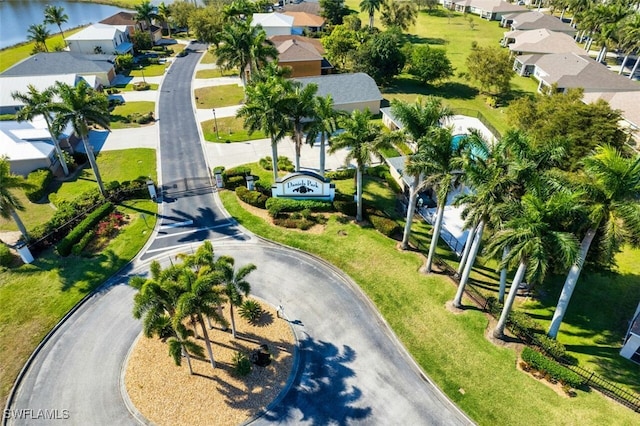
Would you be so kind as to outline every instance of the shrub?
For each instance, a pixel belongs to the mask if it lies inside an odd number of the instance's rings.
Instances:
[[[539,352],[528,347],[525,347],[521,355],[523,360],[532,367],[541,372],[548,374],[548,376],[564,384],[573,388],[578,388],[584,384],[584,379],[574,372],[563,366]]]
[[[133,89],[136,91],[144,91],[149,90],[151,86],[148,83],[144,82],[137,82],[133,84]]]
[[[242,304],[239,309],[239,315],[246,320],[251,324],[256,324],[259,320],[263,314],[263,310],[259,302],[251,299],[247,299]]]
[[[241,352],[236,352],[233,357],[232,361],[233,365],[233,373],[238,377],[244,377],[248,375],[251,371],[252,367],[251,362],[245,354]]]
[[[355,217],[357,213],[357,203],[353,201],[334,200],[333,205],[335,210],[347,216],[351,216]]]
[[[79,242],[72,246],[72,254],[77,256],[81,254],[82,252],[90,242],[94,239],[95,235],[94,231],[89,231],[91,232],[88,232],[81,238]]]
[[[258,191],[249,191],[246,187],[242,186],[235,187],[236,196],[246,203],[258,208],[265,209],[267,200],[270,198]]]
[[[391,237],[400,232],[400,226],[394,221],[386,217],[381,216],[377,215],[369,215],[369,220],[374,228],[379,232],[388,237]]]
[[[336,180],[343,180],[355,178],[356,170],[355,168],[348,168],[350,169],[345,169],[333,171],[329,171],[325,173],[325,177],[329,179]]]
[[[25,190],[25,194],[30,201],[35,203],[42,199],[45,196],[47,187],[53,178],[53,173],[48,169],[38,169],[28,174],[27,178],[27,182],[31,187]]]
[[[16,115],[14,114],[0,114],[0,121],[12,121],[16,120]]]
[[[282,156],[278,156],[278,169],[283,171],[292,172],[295,170],[295,166],[288,157]],[[258,163],[263,169],[268,170],[272,170],[272,157],[268,156],[267,157],[261,158]]]
[[[277,198],[273,197],[268,199],[266,202],[266,207],[269,211],[269,215],[276,218],[280,213],[301,211],[307,209],[316,212],[320,211],[324,212],[333,210],[333,206],[331,202],[326,201],[304,200],[299,200],[284,198]]]
[[[511,311],[509,315],[508,321],[511,326],[513,332],[520,336],[525,337],[530,337],[536,332],[542,332],[543,330],[540,324],[538,323],[525,313],[521,311]]]
[[[157,52],[165,52],[166,48],[163,46],[153,46],[151,50]]]
[[[560,342],[555,339],[551,338],[543,333],[539,333],[534,336],[534,342],[543,349],[547,354],[556,359],[564,359],[566,356],[566,349],[564,345]]]
[[[242,166],[224,170],[222,174],[224,184],[226,188],[231,189],[235,189],[237,186],[246,184],[245,179],[246,176],[251,174],[251,170],[250,167]],[[232,179],[238,177],[241,179]]]
[[[13,260],[13,256],[9,248],[6,244],[2,243],[0,243],[0,266],[6,267],[10,266]]]
[[[104,217],[113,210],[114,206],[109,202],[107,202],[91,213],[83,220],[66,236],[58,243],[57,248],[58,253],[62,256],[67,256],[71,253],[72,247]]]
[[[226,189],[234,190],[240,187],[245,187],[246,189],[246,181],[244,176],[232,176],[227,179],[225,185]]]

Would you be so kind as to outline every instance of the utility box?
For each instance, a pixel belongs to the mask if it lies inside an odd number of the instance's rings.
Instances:
[[[222,177],[222,173],[219,171],[214,172],[217,189],[218,188],[223,188],[224,186],[224,182]]]
[[[25,264],[29,264],[33,262],[34,258],[26,244],[23,243],[15,247],[22,260]]]
[[[254,181],[254,177],[251,175],[247,176],[246,177],[246,185],[248,190],[253,191],[254,189],[255,182]]]
[[[149,179],[146,182],[151,199],[156,200],[157,196],[155,185],[153,181]]]

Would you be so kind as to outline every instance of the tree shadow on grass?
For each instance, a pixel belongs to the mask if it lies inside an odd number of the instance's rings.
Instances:
[[[441,45],[444,45],[448,42],[442,38],[424,37],[413,34],[409,34],[405,37],[410,43],[415,44]]]
[[[442,97],[446,99],[461,99],[468,100],[473,99],[478,95],[479,91],[474,87],[458,82],[449,81],[436,85],[426,85],[413,78],[406,76],[399,76],[394,80],[392,84],[384,88],[383,92],[386,94],[399,94],[414,93],[425,96],[435,96]]]
[[[362,393],[359,388],[346,383],[347,379],[355,377],[356,373],[347,366],[357,357],[354,351],[350,346],[337,347],[330,343],[316,340],[308,336],[300,340],[298,354],[300,367],[297,371],[291,387],[283,398],[267,411],[262,417],[270,421],[289,422],[306,422],[310,424],[323,424],[346,425],[359,420],[371,419],[372,407],[356,407]]]

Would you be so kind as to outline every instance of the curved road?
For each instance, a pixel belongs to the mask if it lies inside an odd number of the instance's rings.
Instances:
[[[173,63],[162,86],[159,109],[161,140],[160,152],[163,184],[170,195],[163,200],[160,232],[144,256],[93,295],[64,321],[36,354],[15,392],[8,424],[132,425],[145,421],[129,411],[122,385],[122,373],[127,354],[141,329],[140,323],[131,317],[133,290],[126,285],[130,276],[146,272],[150,256],[154,255],[162,262],[169,262],[171,252],[193,249],[204,238],[212,239],[217,254],[233,255],[239,264],[252,263],[257,264],[259,273],[252,277],[252,293],[273,304],[281,304],[299,340],[298,367],[288,389],[254,424],[379,424],[464,425],[472,423],[422,373],[360,290],[340,271],[307,254],[262,241],[239,229],[225,214],[211,188],[198,182],[208,176],[200,145],[192,142],[199,139],[192,114],[177,114],[173,121],[170,113],[163,113],[169,100],[184,111],[184,100],[190,97],[190,82],[199,54],[191,54]],[[167,143],[173,142],[177,151],[170,153]],[[185,132],[183,140],[175,132]]]

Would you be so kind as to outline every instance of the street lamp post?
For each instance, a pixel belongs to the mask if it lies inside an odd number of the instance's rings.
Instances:
[[[218,126],[217,122],[216,113],[214,108],[212,108],[213,115],[214,119],[214,123],[217,139],[220,139]]]

